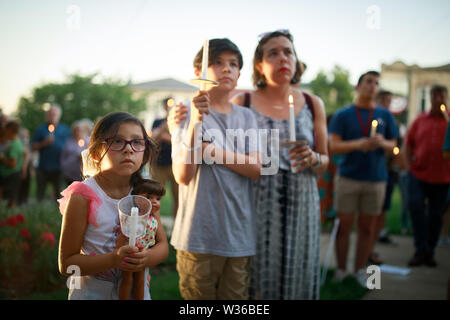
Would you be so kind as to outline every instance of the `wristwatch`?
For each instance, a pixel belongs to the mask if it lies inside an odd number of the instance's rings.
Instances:
[[[322,163],[321,160],[321,154],[317,152],[314,152],[314,154],[315,154],[318,161],[315,165],[311,166],[311,168],[316,168],[320,167]]]

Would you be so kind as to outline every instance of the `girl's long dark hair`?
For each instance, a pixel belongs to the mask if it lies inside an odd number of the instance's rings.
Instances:
[[[149,137],[142,122],[134,116],[125,112],[113,112],[106,115],[97,122],[93,129],[88,147],[88,151],[90,158],[94,160],[97,171],[100,171],[100,164],[108,149],[104,150],[104,143],[106,139],[113,137],[117,134],[120,126],[124,123],[133,123],[138,125],[141,127],[144,139],[146,139],[146,145],[141,166],[130,178],[130,185],[133,187],[143,180],[141,173],[142,168],[148,164],[151,168],[151,166],[157,157],[159,152],[159,144],[153,139]]]

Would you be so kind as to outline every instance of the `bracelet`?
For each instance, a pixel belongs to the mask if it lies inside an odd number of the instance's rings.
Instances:
[[[317,152],[314,152],[318,161],[315,165],[311,166],[312,170],[313,169],[320,167],[322,163],[321,158],[321,154]]]

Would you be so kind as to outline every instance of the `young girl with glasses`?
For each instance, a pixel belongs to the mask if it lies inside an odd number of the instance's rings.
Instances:
[[[115,112],[107,115],[98,122],[93,130],[88,149],[88,156],[95,165],[96,174],[82,182],[75,182],[62,192],[63,197],[60,201],[60,210],[63,215],[59,249],[59,268],[62,275],[70,276],[70,270],[79,270],[79,276],[69,288],[69,299],[118,299],[118,291],[122,277],[122,271],[133,272],[145,271],[148,279],[148,268],[157,265],[168,257],[168,245],[165,233],[153,247],[143,250],[126,245],[116,248],[117,239],[121,231],[119,222],[118,205],[119,200],[132,193],[133,187],[143,181],[139,171],[149,162],[156,150],[156,144],[148,136],[142,123],[132,115],[122,112]],[[143,299],[150,300],[148,284]]]

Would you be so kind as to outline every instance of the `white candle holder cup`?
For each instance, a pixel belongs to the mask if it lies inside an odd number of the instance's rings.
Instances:
[[[141,236],[145,233],[145,229],[148,217],[150,214],[152,206],[150,201],[146,198],[142,196],[136,195],[130,195],[121,199],[118,204],[120,222],[121,230],[124,235],[129,238],[129,246],[135,246],[135,241],[137,237]]]

